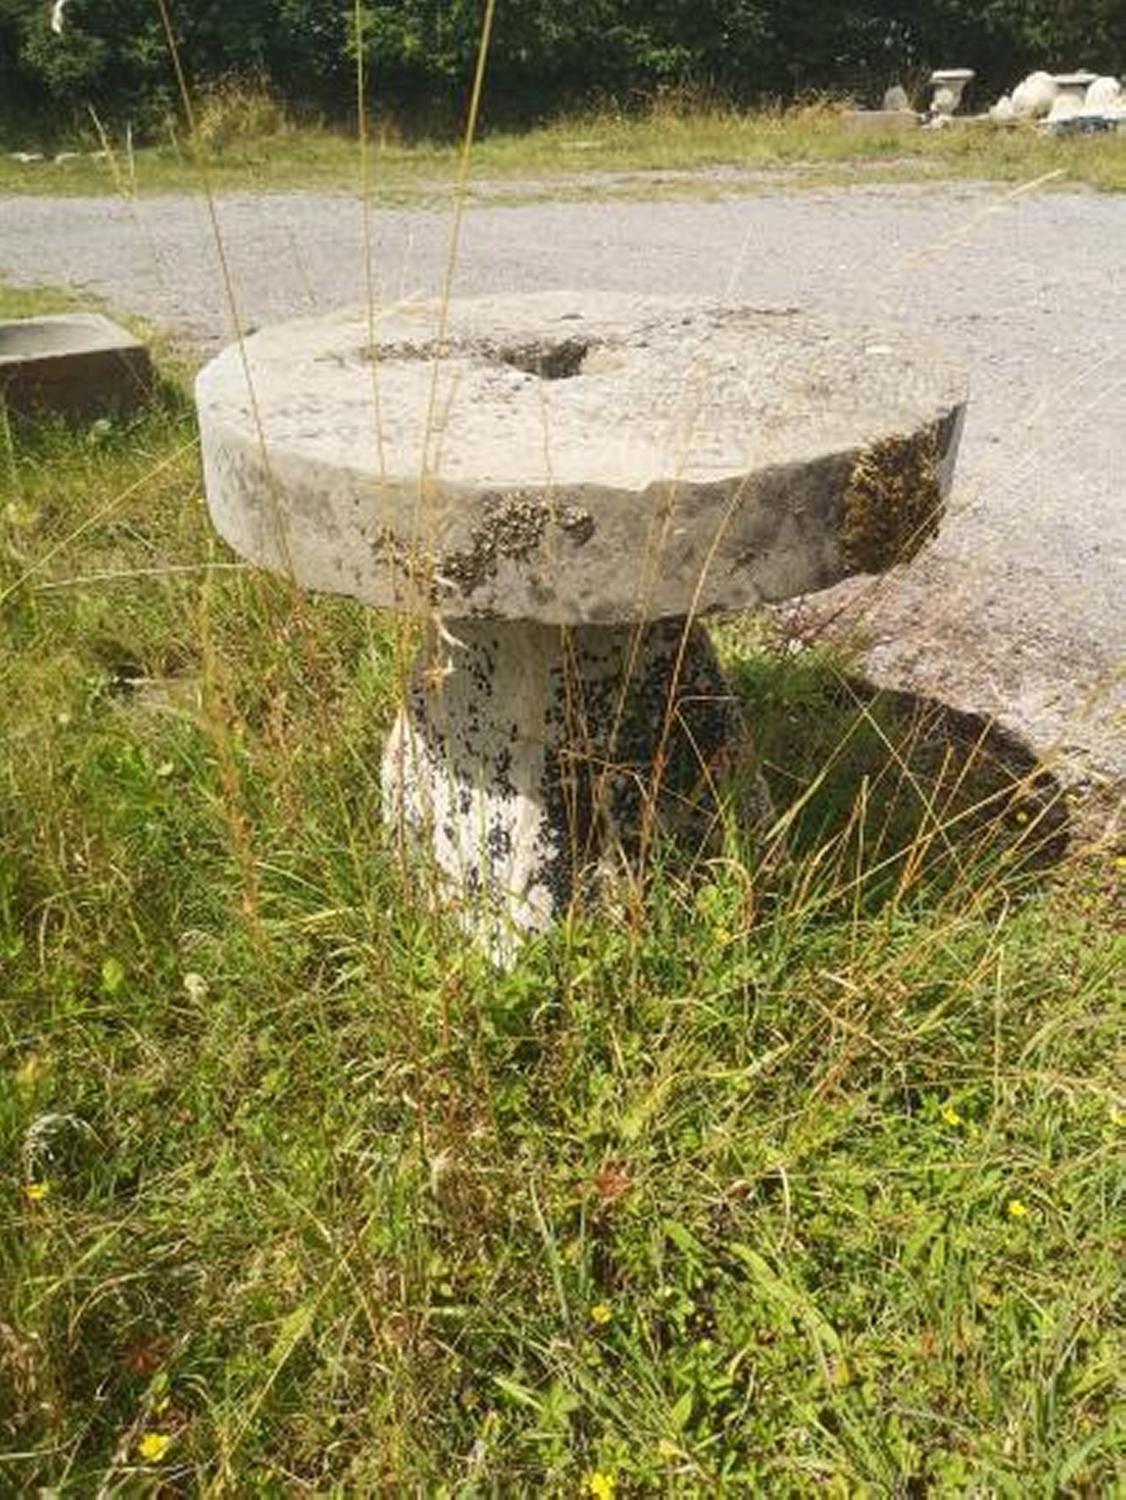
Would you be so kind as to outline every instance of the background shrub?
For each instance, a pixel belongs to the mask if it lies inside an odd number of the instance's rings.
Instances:
[[[1126,67],[1126,8],[1117,0],[739,0],[504,0],[497,9],[485,124],[533,120],[594,102],[645,103],[661,90],[704,89],[741,104],[829,91],[875,100],[887,83],[938,65],[975,67],[980,100],[1010,86],[1032,66],[1120,72]],[[106,119],[158,122],[175,102],[174,80],[158,5],[152,0],[70,0],[63,35],[52,33],[45,0],[0,0],[0,97],[10,114],[73,121],[91,102]],[[259,80],[290,109],[344,119],[354,110],[355,11],[345,0],[169,0],[172,20],[186,73],[195,88],[236,77]],[[460,122],[486,0],[368,0],[360,6],[359,38],[367,60],[373,108],[434,126]]]

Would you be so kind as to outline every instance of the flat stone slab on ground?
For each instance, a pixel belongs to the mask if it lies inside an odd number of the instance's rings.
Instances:
[[[853,133],[876,134],[915,130],[921,126],[920,114],[906,107],[901,109],[855,110],[844,111],[841,116],[842,126]]]
[[[26,415],[38,410],[74,417],[87,416],[113,408],[129,410],[150,392],[153,375],[147,348],[127,331],[101,314],[76,312],[0,322],[0,395],[9,409]]]

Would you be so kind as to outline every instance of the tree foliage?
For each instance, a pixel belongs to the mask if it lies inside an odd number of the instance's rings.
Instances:
[[[627,107],[667,87],[704,87],[739,103],[827,90],[873,97],[891,80],[934,66],[974,66],[985,93],[1009,86],[1032,66],[1118,71],[1126,67],[1126,4],[1121,0],[808,0],[525,0],[498,0],[486,105],[488,118],[534,118],[596,99],[612,98]],[[233,76],[260,78],[293,107],[312,106],[338,116],[351,108],[357,38],[365,56],[373,103],[396,113],[452,122],[459,116],[479,39],[486,0],[359,0],[271,0],[167,0],[186,75],[195,87]],[[69,0],[62,35],[50,30],[48,0],[0,0],[0,99],[23,109],[69,110],[91,103],[110,116],[150,117],[175,106],[175,83],[158,0]]]

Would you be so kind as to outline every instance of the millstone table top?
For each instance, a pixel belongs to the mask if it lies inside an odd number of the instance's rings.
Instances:
[[[451,301],[444,316],[436,301],[346,311],[269,328],[224,351],[201,372],[196,386],[209,508],[219,532],[247,559],[291,574],[306,588],[349,594],[373,605],[556,623],[615,622],[749,606],[819,589],[855,571],[878,571],[911,554],[934,531],[950,483],[964,400],[962,380],[932,352],[898,335],[839,328],[794,309],[726,306],[679,298],[554,292]]]

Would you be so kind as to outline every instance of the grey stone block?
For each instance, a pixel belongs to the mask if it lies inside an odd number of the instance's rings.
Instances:
[[[71,313],[0,322],[0,394],[9,410],[25,415],[48,411],[75,418],[93,416],[112,409],[131,410],[151,392],[153,372],[147,348],[124,329],[99,313]]]

